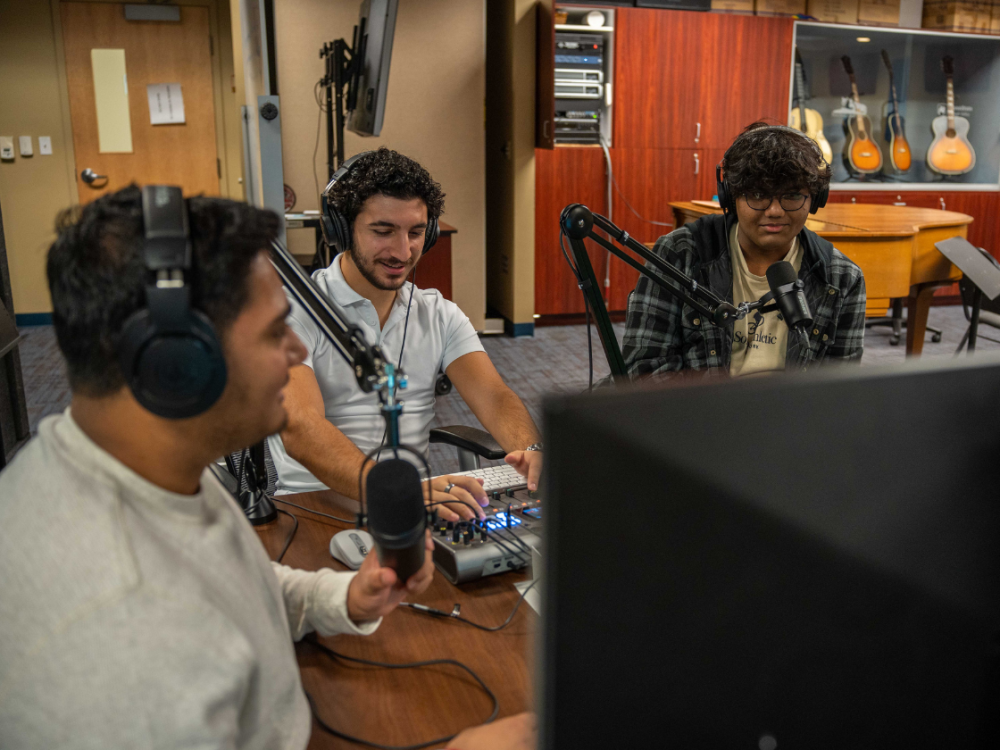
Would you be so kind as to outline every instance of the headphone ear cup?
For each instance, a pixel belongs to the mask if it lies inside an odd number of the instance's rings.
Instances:
[[[334,227],[335,242],[339,252],[345,252],[350,249],[352,242],[352,232],[344,216],[335,210],[331,210],[331,215]]]
[[[187,325],[176,331],[163,332],[156,330],[149,309],[143,309],[131,316],[123,328],[121,344],[119,348],[119,361],[125,380],[137,401],[147,410],[161,417],[175,419],[194,417],[208,410],[219,398],[224,390],[227,378],[225,359],[213,326],[206,316],[195,310],[190,311]]]
[[[425,254],[430,251],[438,240],[440,235],[440,229],[438,219],[431,219],[425,231],[425,240],[422,254]]]
[[[717,187],[716,191],[719,203],[724,212],[730,212],[735,213],[736,207],[729,190],[727,182],[722,178],[721,165],[718,165],[716,169]]]
[[[810,207],[810,214],[815,214],[820,209],[827,205],[830,191],[829,186],[827,186],[814,197]]]

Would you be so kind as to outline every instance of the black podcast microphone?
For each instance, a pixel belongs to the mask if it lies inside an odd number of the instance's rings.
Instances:
[[[401,459],[389,459],[376,464],[367,475],[366,486],[367,524],[373,539],[380,564],[394,569],[401,583],[422,568],[425,558],[425,531],[427,527],[427,513],[424,503],[424,492],[417,469],[410,463]]]
[[[768,267],[766,271],[766,276],[770,290],[788,328],[794,330],[805,331],[814,321],[804,291],[803,282],[799,280],[792,264],[787,261],[779,261]]]

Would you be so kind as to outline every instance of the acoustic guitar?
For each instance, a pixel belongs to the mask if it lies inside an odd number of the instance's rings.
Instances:
[[[870,119],[860,113],[860,100],[853,68],[849,57],[845,55],[841,60],[850,79],[856,114],[845,119],[844,125],[847,139],[843,156],[848,170],[856,174],[874,174],[881,170],[883,162],[881,150],[870,135],[873,131]]]
[[[974,168],[976,160],[975,152],[967,137],[970,126],[968,119],[954,115],[953,62],[952,56],[945,56],[942,60],[942,67],[947,80],[947,114],[934,118],[931,125],[932,131],[935,137],[928,150],[926,160],[928,167],[938,173],[945,175],[959,175],[967,173]]]
[[[795,79],[796,94],[795,101],[795,106],[790,113],[789,126],[799,130],[817,143],[826,162],[830,164],[833,159],[832,150],[829,143],[823,133],[823,120],[818,111],[804,107],[807,99],[803,66],[799,52],[796,48]]]
[[[906,173],[912,165],[912,153],[905,135],[905,125],[904,118],[899,113],[899,105],[895,87],[893,70],[888,52],[884,49],[881,50],[882,57],[889,74],[891,96],[886,121],[885,136],[889,144],[889,159],[894,170],[899,173]]]

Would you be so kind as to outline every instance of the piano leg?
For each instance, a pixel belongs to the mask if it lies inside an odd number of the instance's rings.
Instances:
[[[953,281],[935,281],[914,285],[911,289],[908,301],[906,328],[906,356],[919,356],[922,352],[927,326],[929,308],[936,289],[940,287],[950,285]]]

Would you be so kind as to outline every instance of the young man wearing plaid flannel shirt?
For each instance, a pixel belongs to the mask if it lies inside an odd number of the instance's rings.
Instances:
[[[734,203],[727,215],[709,214],[658,239],[653,252],[733,304],[756,301],[770,290],[764,273],[773,262],[790,261],[801,280],[814,320],[808,332],[808,347],[790,334],[779,312],[754,311],[731,327],[721,329],[641,276],[629,303],[623,353],[630,375],[667,375],[690,370],[739,376],[807,366],[818,361],[859,361],[862,355],[866,296],[862,271],[828,242],[804,227],[812,205],[829,188],[830,170],[816,144],[792,128],[753,123],[737,138],[722,158],[722,178]]]

